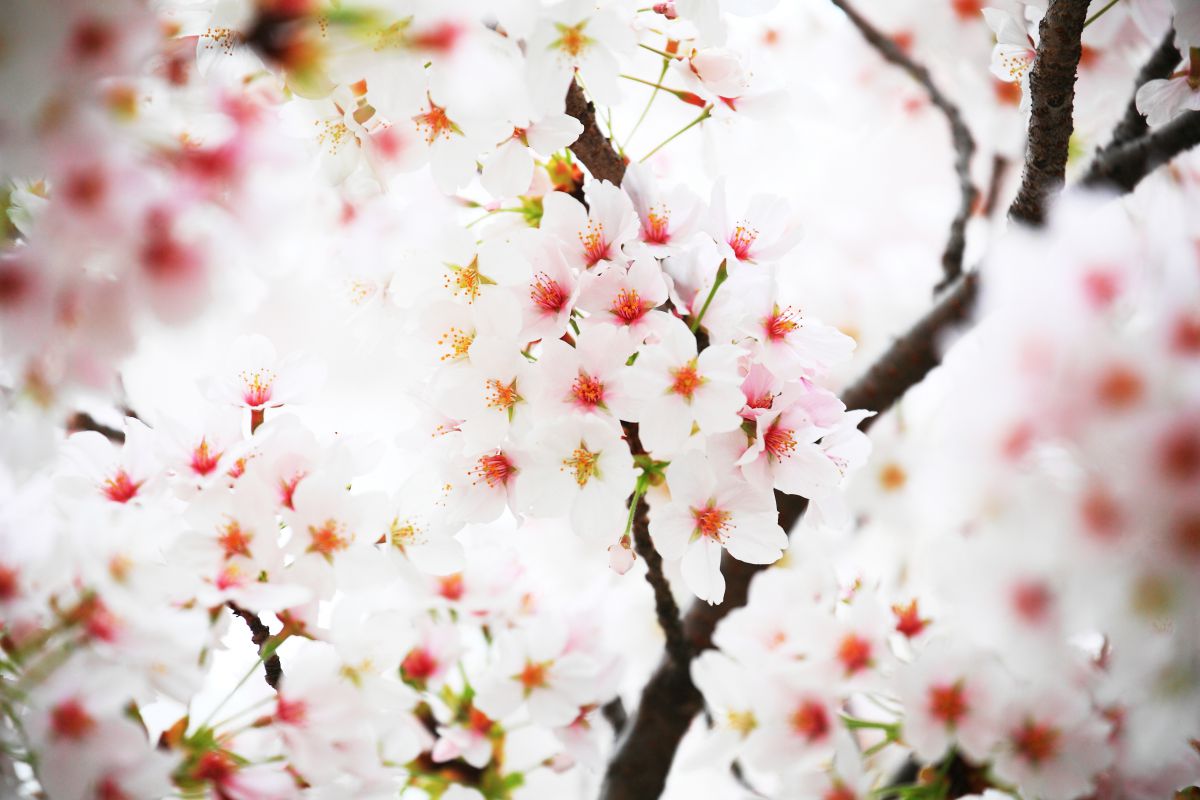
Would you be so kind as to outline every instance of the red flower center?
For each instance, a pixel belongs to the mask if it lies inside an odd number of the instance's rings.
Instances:
[[[59,738],[78,741],[83,739],[94,729],[96,724],[94,719],[77,699],[72,698],[62,701],[51,710],[51,727],[55,736]]]
[[[929,714],[947,726],[952,727],[958,724],[965,716],[968,710],[962,683],[931,686],[928,692]]]
[[[111,478],[105,480],[101,491],[111,500],[118,503],[125,503],[135,497],[144,481],[133,481],[127,472],[123,469],[119,469]]]
[[[1055,757],[1059,751],[1060,747],[1061,732],[1056,728],[1044,723],[1037,723],[1032,720],[1026,720],[1022,725],[1011,733],[1010,736],[1015,752],[1033,764],[1039,764]]]
[[[868,640],[856,634],[851,633],[846,635],[840,643],[837,652],[837,658],[842,663],[847,675],[851,675],[869,666],[872,656],[872,645]]]
[[[823,739],[829,734],[829,720],[827,711],[823,705],[813,700],[805,700],[794,710],[789,719],[792,730],[810,743]]]

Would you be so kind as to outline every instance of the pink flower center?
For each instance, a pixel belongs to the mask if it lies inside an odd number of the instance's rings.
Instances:
[[[567,301],[567,293],[561,285],[552,279],[544,272],[539,272],[535,277],[530,289],[530,298],[534,305],[544,313],[549,314],[556,314],[563,309]]]
[[[602,404],[604,397],[604,384],[598,379],[580,370],[579,375],[572,384],[571,393],[577,404],[586,408],[593,408]]]
[[[280,480],[280,501],[283,506],[294,511],[294,494],[300,481],[305,477],[305,473],[299,472],[290,478]]]
[[[208,475],[216,468],[223,453],[211,451],[205,437],[200,442],[193,450],[190,463],[190,467],[195,474],[202,476]]]
[[[649,212],[643,224],[643,240],[648,243],[661,244],[666,244],[670,238],[669,229],[669,210],[664,206],[659,206]]]
[[[517,470],[508,457],[503,451],[498,451],[492,454],[482,456],[477,460],[476,465],[469,470],[468,475],[472,477],[472,485],[476,485],[481,481],[485,482],[489,488],[505,485],[511,476],[515,474]]]
[[[274,373],[266,369],[241,372],[243,387],[242,397],[245,404],[252,408],[262,407],[271,399],[273,385],[275,378]]]
[[[763,321],[764,332],[768,339],[774,342],[782,341],[800,326],[796,319],[798,312],[790,307],[785,307],[781,311],[777,305],[770,316]]]
[[[691,508],[695,526],[695,531],[700,535],[714,540],[722,543],[730,527],[731,512],[716,507],[710,502],[705,508]]]
[[[635,289],[621,288],[610,305],[610,313],[614,315],[626,325],[631,325],[643,316],[647,308]]]
[[[281,723],[296,726],[306,723],[308,711],[306,702],[299,700],[291,700],[281,695],[277,699],[276,719]]]
[[[609,244],[605,237],[603,224],[589,220],[586,229],[579,232],[578,237],[583,248],[588,267],[594,266],[597,262],[608,258]]]
[[[1033,581],[1021,582],[1014,588],[1012,598],[1014,608],[1019,616],[1027,622],[1036,623],[1043,621],[1047,616],[1054,597],[1045,583]]]
[[[796,443],[793,430],[785,428],[776,421],[768,429],[764,435],[764,446],[767,452],[776,459],[782,459],[790,456],[796,447]]]
[[[126,503],[136,496],[144,481],[133,481],[127,472],[123,469],[119,469],[112,477],[105,480],[102,486],[102,490],[105,496],[117,503]]]
[[[757,238],[759,232],[744,221],[736,226],[727,242],[738,260],[744,261],[749,259],[751,247]]]

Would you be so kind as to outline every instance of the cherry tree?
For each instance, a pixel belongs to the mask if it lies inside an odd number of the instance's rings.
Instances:
[[[1200,4],[1193,0],[674,0],[646,5],[625,0],[13,0],[0,19],[0,646],[0,787],[6,797],[477,800],[711,798],[1145,800],[1200,794],[1200,160]]]

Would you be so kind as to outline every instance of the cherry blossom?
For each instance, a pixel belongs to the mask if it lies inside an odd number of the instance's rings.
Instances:
[[[653,453],[667,455],[677,452],[685,446],[697,426],[706,436],[736,429],[740,423],[738,412],[744,404],[737,367],[740,352],[732,346],[714,345],[697,354],[695,341],[683,322],[668,318],[662,329],[662,340],[641,350],[626,382],[628,391],[637,404],[638,421],[643,424],[641,437],[644,445]]]
[[[778,559],[787,545],[787,538],[776,522],[773,499],[770,494],[743,481],[720,479],[714,466],[707,458],[694,456],[668,467],[667,478],[671,494],[670,502],[654,511],[650,527],[656,546],[666,558],[680,559],[684,578],[690,589],[701,599],[711,603],[720,603],[726,587],[719,567],[722,553],[726,549],[734,558],[751,563],[772,563]]]

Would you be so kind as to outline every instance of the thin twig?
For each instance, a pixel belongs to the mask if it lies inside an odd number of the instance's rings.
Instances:
[[[637,553],[647,565],[646,581],[651,585],[654,594],[656,616],[665,636],[668,656],[674,661],[683,664],[690,662],[692,653],[684,634],[680,611],[663,570],[663,559],[652,542],[648,528],[648,505],[642,493],[636,491],[631,501],[637,504],[633,512],[632,532]],[[640,442],[637,423],[622,423],[625,435],[633,455],[644,455],[645,451]]]
[[[121,444],[125,441],[125,432],[100,422],[86,412],[76,411],[67,419],[66,426],[68,433],[75,433],[83,431],[91,431],[99,433],[114,443]]]
[[[1011,219],[1039,226],[1044,221],[1049,198],[1064,184],[1069,141],[1073,131],[1073,106],[1076,72],[1082,51],[1081,36],[1090,0],[1051,0],[1039,28],[1039,44],[1029,83],[1031,113],[1022,183],[1009,212]]]
[[[268,626],[262,622],[258,616],[230,601],[227,605],[235,615],[243,619],[250,630],[253,642],[261,655],[271,635]],[[273,653],[264,660],[264,677],[267,684],[273,689],[277,689],[279,682],[283,675],[280,658],[277,653]]]
[[[1171,160],[1175,156],[1200,144],[1200,111],[1190,111],[1179,116],[1170,122],[1137,139],[1106,151],[1095,159],[1080,183],[1089,187],[1111,187],[1126,192],[1132,191],[1142,179],[1155,169]]]
[[[890,38],[883,34],[853,8],[847,0],[830,0],[834,5],[841,9],[866,40],[885,60],[902,69],[928,93],[931,102],[945,117],[949,125],[956,155],[955,168],[960,190],[959,208],[951,224],[949,236],[942,256],[943,278],[935,288],[935,293],[953,282],[962,272],[966,225],[977,197],[977,191],[970,176],[970,164],[975,148],[974,140],[959,109],[935,84],[927,68],[913,60]]]
[[[1175,36],[1173,28],[1169,28],[1159,45],[1139,71],[1134,82],[1134,91],[1128,104],[1124,115],[1115,128],[1109,142],[1096,156],[1140,137],[1148,131],[1148,126],[1144,117],[1136,106],[1136,91],[1150,81],[1168,77],[1183,58],[1175,43]]]

